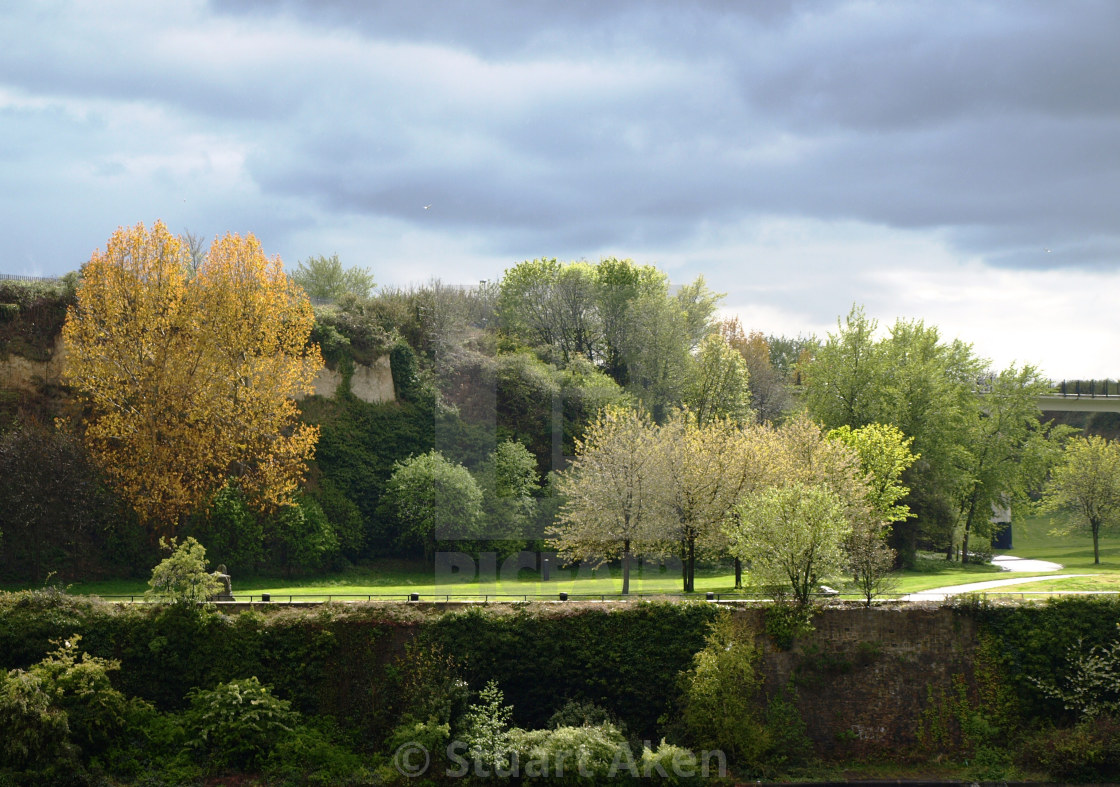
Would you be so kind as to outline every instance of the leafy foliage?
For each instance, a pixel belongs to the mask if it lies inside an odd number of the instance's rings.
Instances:
[[[0,435],[0,538],[7,537],[2,552],[5,575],[21,580],[42,581],[50,571],[63,571],[71,577],[89,564],[97,551],[105,546],[100,540],[99,524],[115,512],[114,502],[103,487],[100,475],[79,442],[69,433],[32,421],[19,424],[10,431]]]
[[[1033,681],[1046,695],[1062,702],[1065,709],[1076,712],[1083,719],[1091,719],[1103,715],[1120,716],[1120,638],[1105,646],[1098,645],[1086,648],[1081,640],[1067,650],[1067,665],[1060,683],[1051,678],[1033,677]],[[1120,624],[1116,625],[1120,634]]]
[[[370,269],[355,267],[344,268],[337,254],[327,257],[323,255],[314,256],[300,262],[291,275],[292,280],[306,291],[310,297],[337,301],[347,294],[362,298],[368,298],[375,286],[374,277]]]
[[[701,426],[713,418],[726,418],[739,422],[751,418],[749,379],[745,358],[719,333],[711,333],[700,344],[691,381],[685,392],[684,401]]]
[[[68,718],[66,712],[51,703],[51,698],[40,677],[22,670],[14,670],[0,673],[0,726],[5,732],[0,741],[0,761],[4,766],[19,767],[36,764],[46,764],[59,760],[69,763],[75,754],[69,739]]]
[[[469,706],[463,718],[461,736],[468,749],[470,759],[482,763],[492,772],[496,770],[508,770],[514,749],[511,739],[509,726],[512,715],[512,707],[504,705],[504,695],[495,681],[490,680],[479,694],[478,702]]]
[[[621,555],[623,562],[623,594],[629,593],[630,557],[635,546],[652,541],[649,525],[654,510],[661,458],[656,451],[650,419],[642,412],[612,408],[603,411],[577,444],[577,456],[570,468],[560,475],[559,489],[565,500],[557,525],[550,533],[560,554],[567,559],[604,561],[610,556]]]
[[[1101,783],[1113,782],[1120,771],[1120,722],[1115,717],[1103,715],[1082,721],[1070,728],[1051,728],[1040,731],[1027,740],[1023,747],[1023,758],[1028,766],[1040,768],[1053,778],[1072,783],[1086,782]]]
[[[1097,435],[1071,439],[1066,446],[1060,464],[1054,468],[1045,490],[1044,505],[1048,510],[1071,510],[1075,515],[1077,524],[1090,530],[1094,547],[1094,563],[1099,563],[1099,537],[1101,529],[1117,523],[1120,519],[1120,443],[1107,441]]]
[[[187,727],[192,735],[192,745],[205,753],[207,757],[217,764],[249,769],[257,768],[279,742],[291,736],[300,715],[291,709],[291,703],[277,697],[255,677],[220,684],[212,690],[195,689],[189,694],[190,706],[186,714]]]
[[[161,540],[161,546],[172,553],[153,569],[146,595],[154,600],[166,600],[178,606],[190,606],[206,601],[221,591],[221,584],[208,570],[204,547],[194,537],[189,537],[177,544],[175,538],[168,541]]]
[[[305,344],[315,318],[306,297],[283,273],[279,259],[267,260],[256,238],[228,235],[213,242],[203,265],[192,276],[184,243],[157,222],[149,232],[143,225],[116,231],[105,248],[84,265],[76,303],[69,311],[62,335],[69,349],[65,377],[90,404],[83,438],[115,487],[156,530],[170,535],[182,517],[223,485],[232,473],[244,491],[261,506],[275,505],[292,494],[313,449],[318,430],[296,422],[295,394],[307,393],[322,362],[317,347]]]
[[[799,605],[808,605],[822,578],[840,573],[847,565],[843,545],[851,530],[843,502],[830,490],[824,486],[796,484],[760,492],[747,498],[740,508],[738,521],[726,527],[733,552],[751,564],[752,581],[766,587],[785,588]]]
[[[920,457],[904,473],[902,481],[911,490],[904,502],[917,516],[915,523],[895,519],[891,542],[905,563],[912,563],[920,536],[950,554],[958,544],[962,547],[962,558],[967,560],[970,537],[991,535],[992,506],[1024,505],[1030,492],[1039,486],[1058,441],[1051,439],[1049,426],[1041,424],[1035,397],[1045,387],[1034,367],[1010,368],[993,374],[963,341],[943,342],[937,330],[919,321],[897,320],[886,338],[877,338],[878,323],[856,306],[817,349],[812,360],[799,365],[804,381],[809,412],[828,428],[847,426],[854,430],[875,423],[893,426],[912,441],[913,453]]]
[[[461,662],[463,678],[478,686],[497,676],[506,699],[514,706],[514,722],[525,727],[544,727],[553,713],[572,699],[592,700],[617,716],[632,732],[649,738],[655,731],[655,721],[668,709],[675,692],[677,674],[689,666],[693,654],[701,647],[707,622],[717,614],[713,605],[652,603],[642,602],[609,611],[581,610],[579,614],[559,616],[521,609],[495,614],[472,610],[441,615],[421,632],[422,641],[438,643]]]
[[[476,481],[463,466],[450,462],[437,450],[398,463],[386,487],[386,503],[393,511],[401,525],[400,539],[402,544],[409,547],[420,547],[426,559],[431,560],[439,540],[454,538],[461,539],[475,537],[481,515],[482,493]]]
[[[695,654],[691,667],[683,678],[684,705],[682,719],[690,740],[697,749],[721,749],[736,761],[746,764],[759,762],[770,745],[764,723],[763,676],[760,671],[761,652],[754,640],[754,632],[742,619],[723,612],[712,622],[703,648]]]

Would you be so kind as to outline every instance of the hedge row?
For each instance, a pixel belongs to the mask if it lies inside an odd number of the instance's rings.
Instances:
[[[540,605],[485,607],[429,614],[401,605],[326,605],[312,609],[278,608],[228,615],[173,607],[116,605],[49,592],[0,593],[0,669],[27,668],[54,648],[52,643],[78,633],[90,654],[122,662],[114,681],[126,695],[141,697],[166,710],[180,709],[190,688],[210,688],[222,682],[256,676],[305,714],[333,716],[376,746],[396,722],[409,666],[405,646],[411,642],[450,653],[473,690],[496,678],[522,726],[539,727],[569,699],[588,700],[611,709],[636,732],[653,736],[656,722],[676,696],[678,675],[689,667],[716,613],[712,605],[649,603],[608,606],[571,605],[561,608]]]

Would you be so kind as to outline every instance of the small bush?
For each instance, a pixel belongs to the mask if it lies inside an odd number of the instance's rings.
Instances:
[[[777,603],[768,607],[765,612],[765,625],[767,634],[775,645],[781,650],[789,650],[797,637],[805,635],[813,631],[812,618],[813,613],[811,607],[792,604]]]
[[[284,737],[277,743],[265,765],[264,772],[271,781],[304,785],[370,784],[372,777],[359,756],[334,740],[333,730],[325,726],[319,727],[304,725],[295,729],[292,734]]]
[[[1048,729],[1027,740],[1023,748],[1025,765],[1043,770],[1053,778],[1069,782],[1115,782],[1120,776],[1120,720],[1110,716],[1102,715],[1078,723],[1074,727],[1065,729]]]
[[[69,726],[66,712],[54,705],[42,679],[38,676],[22,670],[13,670],[6,673],[0,673],[0,730],[4,731],[0,739],[0,765],[17,768],[46,765],[60,761],[69,762],[74,760],[76,751],[69,742]]]
[[[289,702],[274,696],[268,687],[262,685],[256,677],[222,683],[212,690],[192,690],[189,695],[191,705],[186,714],[187,727],[192,736],[192,746],[206,753],[213,764],[255,769],[263,763],[277,745],[290,737],[299,719],[298,712],[291,710]]]
[[[720,760],[714,760],[707,763],[701,763],[695,753],[686,748],[670,744],[663,739],[655,751],[644,746],[639,766],[639,774],[643,779],[656,778],[663,784],[676,785],[686,785],[707,783],[709,777],[722,776]]]
[[[724,612],[712,625],[704,648],[695,654],[692,668],[684,675],[684,698],[683,723],[690,740],[697,748],[723,751],[735,761],[745,765],[759,763],[770,744],[762,717],[762,689],[763,679],[760,669],[761,653],[755,643],[753,630],[742,621]]]
[[[478,702],[470,706],[463,718],[461,739],[468,746],[468,752],[471,759],[481,763],[492,771],[496,769],[508,769],[510,756],[514,748],[510,740],[509,722],[512,715],[512,707],[504,705],[504,695],[495,681],[490,681],[480,693]]]
[[[30,668],[29,672],[39,678],[53,705],[64,712],[68,719],[71,740],[88,752],[99,751],[107,745],[125,728],[130,711],[130,701],[110,684],[109,673],[119,669],[119,662],[96,657],[79,651],[80,636],[74,634],[40,662]]]
[[[154,568],[149,583],[150,589],[145,593],[149,598],[169,601],[175,605],[188,606],[203,602],[221,591],[221,583],[207,571],[207,562],[205,558],[205,549],[194,537],[189,537],[179,545],[173,538],[169,543],[161,539],[161,547],[172,553]]]
[[[510,735],[511,747],[516,754],[519,773],[532,778],[546,777],[553,781],[565,784],[600,784],[609,776],[614,776],[627,761],[620,756],[620,747],[626,745],[625,740],[617,728],[608,723],[592,726],[562,727],[552,730],[512,731]]]

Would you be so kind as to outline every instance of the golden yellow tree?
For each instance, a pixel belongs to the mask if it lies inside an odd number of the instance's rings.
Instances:
[[[315,427],[300,424],[293,396],[309,392],[322,362],[318,347],[306,343],[315,319],[306,294],[285,276],[279,258],[267,259],[254,236],[228,235],[214,241],[203,264],[193,272],[187,246],[158,221],[149,231],[141,224],[115,232],[103,253],[97,251],[83,269],[75,305],[69,310],[63,336],[67,348],[66,379],[88,403],[85,442],[113,483],[157,535],[170,534],[183,516],[231,477],[264,509],[285,500],[298,486],[319,434]]]

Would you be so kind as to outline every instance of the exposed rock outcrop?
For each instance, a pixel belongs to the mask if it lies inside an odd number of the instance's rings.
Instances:
[[[0,360],[0,389],[36,391],[45,385],[60,385],[66,354],[66,348],[59,339],[52,348],[50,358],[45,361],[30,360],[19,355],[11,354]],[[356,364],[350,382],[351,393],[360,400],[371,403],[394,402],[396,398],[389,355],[377,358],[371,366]],[[326,397],[333,397],[344,380],[340,372],[324,367],[314,382],[314,394]]]

